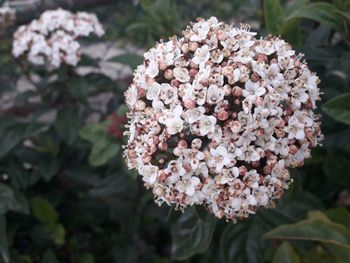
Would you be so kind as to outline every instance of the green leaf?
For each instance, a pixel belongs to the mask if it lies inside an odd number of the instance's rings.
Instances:
[[[350,226],[350,215],[349,211],[345,208],[341,207],[338,208],[330,209],[323,212],[327,215],[328,219],[329,218],[335,223],[341,224],[347,228],[349,228]]]
[[[45,199],[41,197],[35,197],[31,199],[31,204],[33,213],[37,220],[45,224],[52,224],[56,223],[58,219],[58,215],[54,207]]]
[[[85,126],[81,129],[79,133],[82,138],[91,142],[93,145],[91,152],[89,156],[89,161],[92,166],[99,166],[105,164],[117,155],[121,148],[120,144],[116,142],[113,138],[109,137],[106,131],[107,126],[110,124],[106,121],[98,124],[89,124]]]
[[[54,224],[56,225],[51,225],[49,226],[50,230],[50,239],[57,245],[64,245],[65,243],[65,228],[60,224]]]
[[[21,212],[26,213],[27,211],[25,205],[25,201],[23,204],[22,201],[22,196],[18,194],[20,193],[15,192],[8,186],[4,184],[0,183],[0,214],[3,214],[10,210],[18,212]]]
[[[95,144],[94,144],[91,152],[89,157],[89,161],[92,166],[100,166],[105,164],[117,155],[121,148],[120,144],[118,144],[111,139],[107,138],[106,138],[98,140]]]
[[[43,131],[48,127],[41,124],[33,122],[31,123],[23,123],[17,122],[11,119],[5,118],[0,118],[0,134],[1,138],[0,143],[0,158],[7,154],[11,150],[25,139],[34,136]]]
[[[78,261],[78,263],[95,263],[95,257],[90,253],[87,252],[83,253],[83,254],[79,256]]]
[[[66,144],[70,145],[74,144],[75,141],[78,135],[77,131],[83,124],[81,116],[82,115],[81,111],[79,107],[69,107],[63,109],[58,112],[55,122],[54,126],[56,131],[58,135]]]
[[[207,218],[204,220],[198,217],[193,209],[187,209],[184,214],[182,214],[178,221],[174,224],[171,229],[172,237],[172,258],[176,260],[182,260],[187,259],[196,254],[205,252],[209,246],[211,242],[212,237],[216,224],[216,220],[209,214],[207,214]]]
[[[278,33],[279,31],[279,26],[283,24],[284,16],[284,12],[279,0],[265,0],[263,1],[264,7],[264,15],[265,23],[267,28],[270,33]]]
[[[338,262],[346,263],[350,257],[350,231],[342,225],[334,223],[321,219],[306,219],[294,224],[288,225],[283,225],[276,228],[265,234],[264,238],[270,239],[287,240],[293,240],[308,241],[319,242],[326,246],[334,255],[337,258]]]
[[[275,254],[274,255],[272,263],[300,263],[301,261],[299,257],[294,248],[293,248],[289,242],[283,242],[278,248]]]
[[[46,181],[50,181],[54,175],[58,172],[60,167],[61,167],[61,160],[48,156],[44,155],[46,156],[43,156],[38,169],[39,172]]]
[[[341,95],[334,98],[323,104],[322,109],[326,114],[338,121],[346,124],[350,125],[350,93],[346,93],[346,94]]]
[[[349,175],[350,167],[349,156],[344,153],[340,151],[330,151],[325,160],[323,164],[323,169],[326,175],[329,179],[330,181],[335,183],[340,186],[350,187],[350,179]]]
[[[300,46],[301,44],[301,38],[300,25],[300,21],[297,19],[293,19],[295,20],[290,20],[283,23],[279,30],[279,32],[283,37],[284,39],[290,43],[295,46]]]
[[[110,61],[125,64],[130,66],[132,70],[133,69],[136,69],[143,61],[143,57],[134,53],[129,53],[127,54],[122,54],[114,57],[109,60]],[[130,26],[129,29],[130,31]]]
[[[41,263],[59,263],[59,262],[56,256],[52,250],[50,250],[52,249],[48,250],[44,253]]]
[[[304,6],[296,10],[286,17],[286,21],[299,18],[300,19],[310,19],[320,23],[331,27],[340,31],[343,30],[343,23],[341,18],[337,14],[337,8],[333,4],[322,2],[317,2],[315,3],[311,3]]]
[[[7,234],[6,219],[4,215],[0,215],[0,262],[9,263],[10,261],[9,256],[8,245]]]
[[[250,263],[263,262],[263,255],[265,248],[265,244],[262,242],[261,237],[268,229],[257,217],[233,224],[229,224],[224,228],[223,233],[220,240],[220,254],[224,262],[227,263],[233,262],[238,263]]]
[[[102,137],[102,138],[106,136],[106,128],[108,127],[109,123],[109,121],[105,121],[101,123],[94,123],[85,125],[84,127],[80,129],[79,133],[80,137],[92,143],[93,143],[98,140]]]

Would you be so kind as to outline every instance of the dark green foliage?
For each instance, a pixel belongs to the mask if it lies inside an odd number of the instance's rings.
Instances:
[[[115,4],[94,9],[105,24],[107,35],[102,41],[118,42],[120,46],[132,45],[145,50],[157,41],[180,33],[185,25],[198,16],[207,18],[213,15],[226,22],[251,23],[262,35],[279,34],[305,55],[311,69],[317,73],[321,80],[322,101],[318,110],[322,115],[322,130],[325,136],[323,146],[313,150],[313,159],[306,160],[304,168],[293,171],[294,182],[274,209],[261,209],[247,220],[234,224],[215,219],[200,207],[189,208],[183,214],[166,205],[159,207],[153,202],[152,192],[145,189],[136,172],[127,171],[122,155],[123,138],[116,133],[123,123],[114,123],[127,112],[123,100],[123,93],[132,76],[116,81],[99,71],[100,60],[86,56],[82,57],[81,65],[95,67],[96,71],[83,76],[76,73],[74,68],[65,67],[49,72],[44,68],[33,67],[24,61],[15,61],[11,55],[11,35],[14,28],[0,35],[0,162],[0,263],[52,263],[61,262],[84,263],[104,262],[143,263],[195,262],[242,263],[348,263],[350,256],[350,141],[350,4],[349,0],[317,1],[300,0],[288,1],[277,0],[249,1],[142,0],[138,1],[119,1]],[[110,58],[108,62],[118,62],[130,69],[135,69],[142,59],[136,52],[128,51]],[[20,92],[14,92],[19,78],[28,80],[35,88]],[[105,93],[114,94],[96,107],[91,104],[91,99]],[[7,105],[6,99],[12,96],[11,105]],[[94,113],[98,115],[98,121],[92,121]],[[107,118],[114,112],[120,117]],[[36,81],[34,74],[40,76],[40,81]]]

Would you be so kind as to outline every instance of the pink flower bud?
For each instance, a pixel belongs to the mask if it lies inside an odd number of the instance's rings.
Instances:
[[[184,53],[188,53],[189,51],[189,47],[188,43],[184,43],[181,47],[182,52]]]
[[[232,95],[236,97],[241,97],[242,95],[242,89],[238,86],[236,86],[232,88]]]
[[[170,83],[171,85],[175,87],[179,87],[180,83],[180,81],[176,79],[172,79]]]
[[[178,142],[178,146],[180,149],[184,149],[188,147],[188,143],[184,140],[183,139]]]
[[[146,96],[146,90],[143,88],[138,88],[138,96],[141,98]]]
[[[224,86],[225,96],[230,96],[232,91],[232,89],[230,85],[227,84]]]
[[[221,111],[219,111],[217,115],[217,116],[220,121],[224,121],[227,120],[229,115],[227,111],[223,110]]]
[[[163,60],[162,60],[158,62],[159,66],[159,68],[162,72],[163,71],[167,69],[167,65],[165,61]]]
[[[220,42],[221,41],[225,40],[227,38],[227,34],[222,30],[219,30],[216,32],[217,38]]]
[[[188,109],[192,109],[194,108],[196,104],[194,100],[190,99],[188,99],[184,101],[184,107]]]

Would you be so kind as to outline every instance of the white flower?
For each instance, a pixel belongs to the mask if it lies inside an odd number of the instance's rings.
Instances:
[[[154,100],[159,98],[160,91],[161,89],[161,85],[159,83],[155,82],[149,87],[148,87],[146,95],[146,98],[149,100]]]
[[[247,146],[243,151],[243,155],[238,159],[242,159],[249,163],[253,161],[257,161],[260,160],[260,156],[258,152],[257,152],[253,146]]]
[[[165,115],[160,118],[159,121],[160,123],[165,124],[166,127],[169,134],[174,134],[178,133],[182,131],[184,122],[182,118],[181,120],[181,115],[183,111],[182,107],[179,105],[172,110],[167,110]]]
[[[204,159],[205,155],[204,156],[203,152],[193,149],[184,149],[183,152],[184,162],[188,163],[190,164],[192,169],[197,169],[199,166],[200,161]]]
[[[287,156],[289,151],[288,143],[288,139],[286,138],[280,138],[274,143],[274,147],[273,151],[277,154],[281,154],[283,156]]]
[[[194,54],[194,57],[192,59],[193,63],[198,64],[202,64],[208,61],[210,57],[210,50],[208,45],[203,45],[202,47],[197,49]]]
[[[189,196],[193,196],[195,194],[195,190],[196,188],[200,183],[200,179],[197,177],[191,177],[190,179],[186,180],[185,179],[182,183],[181,182],[179,186],[179,190],[180,192],[184,192]]]
[[[170,161],[167,167],[164,171],[169,174],[170,174],[171,177],[169,178],[171,182],[171,183],[175,183],[179,178],[185,175],[186,175],[186,171],[183,167],[183,165],[182,160],[174,160]]]
[[[253,82],[250,80],[249,80],[245,83],[245,87],[242,92],[244,92],[241,94],[245,97],[250,98],[254,101],[257,96],[261,96],[264,95],[266,91],[265,88],[261,87],[259,82]]]
[[[207,91],[207,97],[206,101],[210,104],[216,104],[224,99],[225,91],[221,88],[215,85],[210,85]]]
[[[133,107],[135,105],[138,98],[138,92],[136,86],[132,85],[131,85],[127,91],[125,92],[126,102],[129,107]]]
[[[210,26],[208,22],[204,21],[202,22],[200,22],[193,25],[193,29],[195,33],[190,38],[191,41],[200,41],[204,40],[209,32],[210,28]]]
[[[145,183],[152,185],[156,182],[159,169],[157,166],[149,164],[150,165],[145,165],[141,167],[139,171],[142,176],[143,176],[142,178]]]
[[[34,20],[28,25],[19,27],[14,36],[13,48],[12,52],[15,58],[27,53],[27,58],[29,62],[38,65],[43,65],[46,63],[52,67],[57,68],[63,63],[74,66],[76,66],[80,59],[80,43],[76,40],[80,37],[85,37],[94,34],[100,37],[104,34],[104,31],[96,16],[96,15],[83,12],[79,12],[75,14],[65,10],[59,9],[45,11],[38,20]]]
[[[298,140],[301,140],[305,138],[304,125],[301,123],[299,121],[295,116],[293,116],[289,119],[288,124],[288,126],[283,129],[287,132],[288,132],[288,139],[292,139],[294,138]]]
[[[173,119],[168,119],[165,123],[165,124],[167,128],[168,133],[172,135],[178,133],[182,131],[184,122],[181,118],[171,118]]]
[[[177,88],[174,87],[166,83],[162,83],[160,89],[160,94],[159,98],[164,101],[165,104],[169,104],[177,100],[178,96],[177,92]]]
[[[216,172],[220,173],[224,166],[225,166],[229,165],[232,161],[232,154],[229,153],[227,149],[224,145],[220,145],[216,148],[211,148],[210,151],[211,157],[208,161],[208,165],[211,167],[215,168]]]
[[[179,67],[175,67],[177,68],[174,68],[173,72],[175,79],[179,80],[181,82],[185,82],[189,81],[190,77],[189,72],[186,68]]]
[[[185,120],[190,124],[192,124],[200,120],[204,114],[205,112],[205,108],[202,106],[200,106],[195,108],[187,110],[184,114]]]
[[[158,63],[156,61],[152,60],[151,59],[146,67],[145,72],[146,76],[148,76],[152,78],[156,77],[159,73]]]
[[[208,116],[204,115],[203,116],[199,121],[199,134],[202,136],[204,136],[208,134],[208,133],[212,133],[214,130],[216,122],[216,118],[212,116]]]
[[[293,108],[298,109],[301,107],[301,104],[307,102],[307,101],[309,98],[309,97],[305,91],[305,90],[301,88],[296,88],[296,87],[291,90],[291,100],[293,107]]]

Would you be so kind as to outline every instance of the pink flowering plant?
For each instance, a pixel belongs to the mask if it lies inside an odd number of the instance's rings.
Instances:
[[[302,166],[305,159],[310,157],[310,150],[319,144],[322,138],[320,127],[319,116],[314,112],[319,95],[319,79],[316,74],[310,71],[305,61],[282,39],[273,36],[257,39],[246,24],[238,28],[218,21],[217,17],[212,17],[207,20],[199,19],[185,30],[181,38],[173,37],[169,41],[160,43],[144,54],[144,63],[135,70],[133,82],[125,94],[127,104],[130,108],[128,129],[126,133],[129,137],[125,152],[129,168],[136,168],[141,175],[146,187],[152,189],[158,204],[167,203],[181,209],[194,205],[203,205],[218,218],[235,221],[255,213],[259,206],[272,207],[274,200],[280,198],[293,180],[288,169]]]

